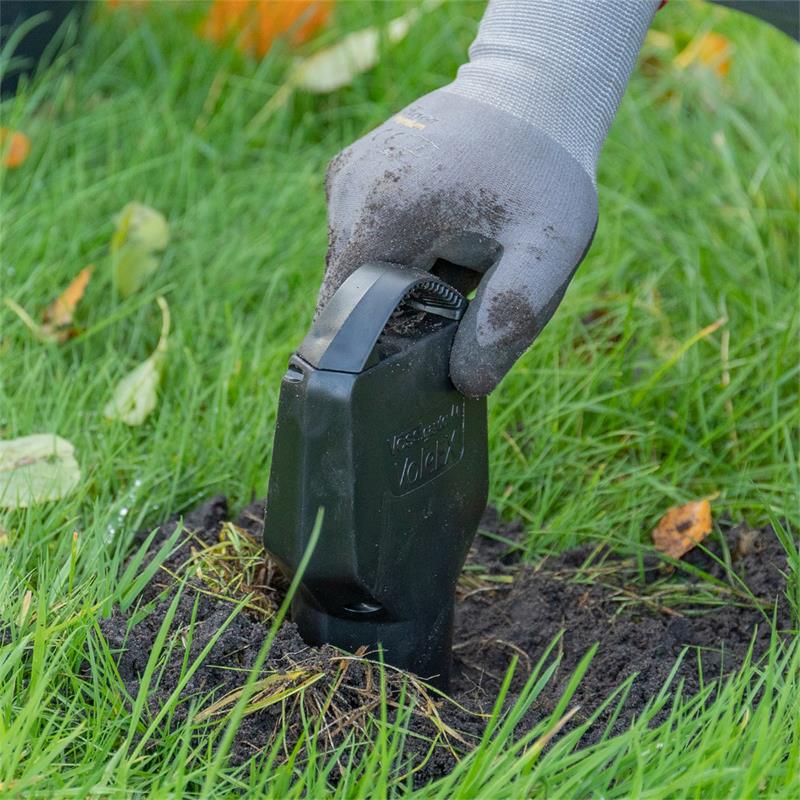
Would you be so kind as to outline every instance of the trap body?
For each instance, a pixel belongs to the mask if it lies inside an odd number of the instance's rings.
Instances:
[[[384,264],[368,264],[349,277],[322,312],[291,361],[282,381],[264,531],[265,545],[290,575],[296,571],[308,546],[319,508],[324,509],[321,532],[292,604],[292,616],[306,642],[317,645],[327,642],[350,651],[365,646],[374,654],[380,645],[385,661],[446,686],[449,674],[455,586],[487,500],[488,478],[486,400],[464,397],[449,381],[449,359],[453,338],[467,303],[453,288],[426,272]]]

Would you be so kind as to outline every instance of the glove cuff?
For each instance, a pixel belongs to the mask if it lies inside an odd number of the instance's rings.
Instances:
[[[490,105],[515,116],[546,133],[578,161],[594,181],[597,158],[627,84],[645,35],[660,0],[602,0],[595,2],[582,0],[491,0],[470,50],[470,61],[460,68],[456,80],[443,90]]]

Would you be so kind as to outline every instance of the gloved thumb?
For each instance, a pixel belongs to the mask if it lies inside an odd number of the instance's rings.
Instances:
[[[505,248],[500,258],[485,275],[457,331],[451,355],[450,372],[453,383],[464,395],[476,397],[488,395],[540,333],[558,306],[575,271],[588,247],[585,236],[582,243],[555,235],[552,226],[544,229],[538,240],[517,243]],[[593,232],[590,228],[588,235],[589,243]]]

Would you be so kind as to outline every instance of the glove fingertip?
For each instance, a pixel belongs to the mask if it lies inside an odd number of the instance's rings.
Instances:
[[[475,398],[488,396],[495,388],[507,371],[507,369],[498,368],[497,363],[485,357],[486,355],[467,331],[459,330],[451,353],[450,364],[450,378],[456,388],[465,396]]]

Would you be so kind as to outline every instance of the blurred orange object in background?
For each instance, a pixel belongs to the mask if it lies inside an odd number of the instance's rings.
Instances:
[[[0,127],[0,156],[2,159],[2,164],[10,168],[17,168],[26,160],[29,154],[31,146],[29,138],[23,133],[19,131],[15,131],[5,127]]]
[[[218,44],[232,38],[241,51],[259,57],[266,54],[276,38],[285,33],[291,33],[290,41],[296,45],[304,43],[329,20],[334,0],[214,0],[201,27],[202,35]]]
[[[147,4],[149,0],[106,0],[107,5],[111,8],[118,8],[123,5],[138,6],[143,6]]]
[[[698,36],[689,43],[689,45],[674,58],[674,64],[683,69],[695,63],[712,69],[719,77],[724,78],[729,74],[732,55],[732,46],[730,40],[720,34],[713,32],[708,32]]]

